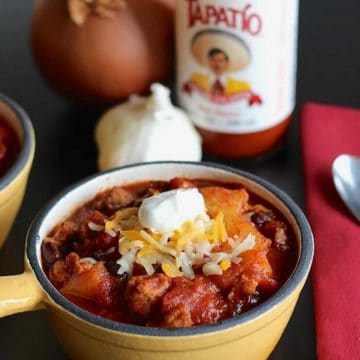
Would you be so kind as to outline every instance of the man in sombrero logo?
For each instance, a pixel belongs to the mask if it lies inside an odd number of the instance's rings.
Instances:
[[[250,61],[250,52],[245,43],[239,38],[232,34],[216,30],[206,30],[198,33],[194,36],[191,49],[192,55],[198,63],[209,70],[205,73],[193,73],[190,78],[183,86],[183,91],[191,95],[192,91],[196,91],[214,102],[221,101],[233,102],[243,99],[248,101],[249,106],[262,103],[261,98],[253,92],[249,83],[243,80],[237,79],[229,74],[239,71],[249,65]]]

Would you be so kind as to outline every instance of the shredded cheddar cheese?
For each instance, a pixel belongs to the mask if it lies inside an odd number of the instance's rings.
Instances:
[[[111,219],[105,221],[105,230],[112,231],[116,231],[121,224],[123,220],[127,220],[138,213],[138,208],[136,207],[129,207],[131,208],[127,208],[117,211]]]
[[[221,261],[219,265],[222,270],[225,271],[231,267],[231,261],[229,260],[225,260]]]
[[[255,247],[255,236],[250,234],[242,241],[236,238],[229,238],[225,226],[223,213],[219,212],[213,220],[206,214],[201,214],[192,221],[186,221],[181,227],[170,232],[158,232],[138,226],[129,230],[126,225],[131,217],[134,223],[139,224],[136,219],[138,208],[128,208],[117,212],[111,219],[105,222],[105,229],[119,232],[119,251],[122,257],[118,262],[120,266],[118,274],[126,273],[131,274],[134,263],[143,266],[147,274],[151,275],[155,272],[154,265],[160,265],[164,274],[171,277],[184,276],[191,279],[195,278],[194,267],[201,267],[205,275],[221,274],[231,267],[232,263],[238,263],[240,253]],[[226,252],[212,250],[227,241],[230,246],[230,250]]]
[[[213,238],[215,242],[220,242],[218,241],[225,242],[228,238],[228,237],[224,222],[224,216],[222,212],[219,212],[214,221],[214,227],[213,232],[214,230]]]
[[[170,277],[175,277],[180,276],[182,275],[180,271],[178,270],[176,265],[167,263],[165,263],[160,266],[165,274],[166,275]]]

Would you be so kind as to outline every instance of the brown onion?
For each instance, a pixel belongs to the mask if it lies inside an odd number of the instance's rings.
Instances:
[[[69,11],[66,0],[36,0],[31,27],[31,40],[34,57],[42,73],[49,83],[58,91],[67,97],[78,101],[90,103],[108,103],[123,99],[134,93],[144,93],[149,89],[149,85],[154,82],[167,82],[173,66],[174,35],[173,33],[175,0],[125,0],[125,7],[112,13],[112,17],[105,17],[92,13],[88,15],[82,25],[78,25],[70,19]]]

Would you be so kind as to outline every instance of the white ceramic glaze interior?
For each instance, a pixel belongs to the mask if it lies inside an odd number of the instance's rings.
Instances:
[[[40,251],[40,245],[43,238],[58,224],[65,220],[74,211],[83,204],[92,199],[97,193],[118,185],[124,185],[140,181],[151,180],[161,180],[165,181],[175,177],[180,177],[204,179],[235,183],[239,183],[243,185],[249,190],[272,204],[280,211],[293,227],[299,248],[301,245],[300,232],[295,219],[285,204],[267,189],[260,185],[238,174],[223,169],[200,164],[172,163],[154,163],[118,169],[108,173],[102,174],[93,178],[68,192],[52,207],[43,220],[38,233],[39,235],[37,243],[37,256],[39,263],[41,258]]]

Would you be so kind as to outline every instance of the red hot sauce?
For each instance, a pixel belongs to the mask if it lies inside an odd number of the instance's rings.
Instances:
[[[252,0],[177,0],[177,91],[179,103],[186,110],[202,135],[204,148],[207,152],[222,156],[239,157],[248,157],[260,155],[274,148],[282,139],[290,122],[295,103],[296,47],[298,0],[277,0],[260,2]]]

